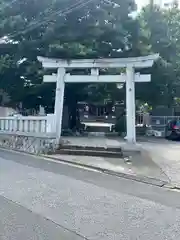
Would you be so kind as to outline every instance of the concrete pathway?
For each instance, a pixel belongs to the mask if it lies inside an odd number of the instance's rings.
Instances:
[[[77,165],[81,167],[90,168],[94,170],[102,171],[109,174],[118,175],[119,177],[123,177],[141,182],[142,182],[158,186],[162,186],[166,185],[170,183],[168,177],[163,172],[160,167],[148,158],[143,159],[141,155],[139,154],[133,154],[129,159],[125,158],[118,159],[118,158],[91,157],[87,156],[79,156],[65,155],[55,154],[57,155],[45,156],[59,161],[73,164],[77,166]]]
[[[55,157],[62,159],[73,161],[94,166],[106,168],[115,171],[136,176],[144,176],[157,179],[168,181],[173,185],[180,188],[180,142],[174,142],[168,141],[164,139],[148,138],[141,138],[136,146],[129,145],[124,141],[119,138],[112,139],[100,137],[78,137],[76,138],[72,137],[64,138],[65,142],[71,145],[89,146],[100,147],[120,147],[128,151],[133,150],[143,149],[147,153],[148,157],[140,157],[136,154],[132,154],[130,163],[123,159],[119,160],[109,159],[103,158],[81,157],[64,156],[60,155]]]
[[[178,142],[163,141],[163,142],[160,141],[155,143],[151,142],[147,143],[146,142],[142,143],[141,144],[144,149],[148,150],[150,155],[152,159],[162,170],[168,177],[173,185],[180,187],[180,143]]]
[[[63,139],[62,139],[65,144],[80,146],[84,146],[101,147],[121,147],[122,143],[123,142],[118,140],[120,139],[111,139],[104,137],[97,137],[91,136],[93,137],[63,137]]]

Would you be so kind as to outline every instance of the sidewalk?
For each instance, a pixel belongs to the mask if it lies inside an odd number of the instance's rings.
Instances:
[[[118,138],[113,139],[105,138],[97,138],[94,137],[90,138],[65,138],[64,141],[70,145],[88,146],[99,147],[120,147],[131,155],[129,159],[125,158],[120,159],[97,157],[78,156],[64,155],[52,155],[48,157],[61,161],[95,169],[115,173],[118,175],[123,176],[129,177],[135,180],[139,180],[140,179],[147,182],[151,184],[151,180],[160,181],[160,185],[165,182],[174,186],[180,188],[180,142],[173,142],[162,139],[148,138],[150,139],[143,138],[134,146],[130,146],[123,141]],[[141,154],[137,151],[141,150]]]
[[[155,144],[153,143],[141,143],[142,147],[148,151],[153,161],[154,162],[161,168],[163,172],[167,175],[170,180],[171,184],[179,188],[180,188],[180,142],[175,142],[167,141],[163,143],[160,142]]]
[[[105,147],[105,148],[112,147],[121,147],[126,153],[130,154],[130,157],[118,158],[96,157],[80,156],[57,154],[51,155],[47,157],[51,158],[68,163],[69,163],[83,167],[89,167],[98,170],[118,175],[122,177],[125,177],[140,181],[140,180],[149,184],[164,185],[164,183],[169,184],[169,179],[159,166],[153,161],[152,161],[148,151],[142,148],[141,144],[137,144],[136,146],[129,145],[124,141],[117,139],[100,138],[96,138],[92,137],[93,138],[67,138],[63,139],[66,144],[73,146],[73,145],[78,146],[82,146]]]

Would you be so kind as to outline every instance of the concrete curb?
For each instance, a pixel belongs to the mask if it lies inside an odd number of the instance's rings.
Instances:
[[[135,181],[159,187],[168,186],[169,182],[168,182],[158,179],[148,177],[139,175],[134,175],[118,172],[112,171],[114,170],[109,170],[104,168],[92,166],[88,164],[74,162],[74,161],[59,159],[51,156],[45,155],[40,155],[43,157],[47,159],[50,159],[55,160],[59,162],[70,164],[77,167],[83,167],[92,170],[96,170],[105,174],[111,175],[114,176],[121,178],[122,178]]]
[[[61,163],[68,164],[69,164],[75,167],[83,167],[90,170],[95,170],[100,172],[106,174],[113,176],[130,180],[146,184],[159,187],[163,187],[171,190],[176,189],[176,187],[168,182],[159,179],[138,175],[134,175],[117,172],[110,170],[98,167],[87,165],[89,164],[84,164],[71,161],[68,160],[58,159],[49,155],[37,155],[30,153],[28,153],[21,151],[10,149],[0,147],[0,149],[1,149],[8,152],[12,152],[24,155],[33,156],[31,157],[36,157],[46,160],[44,159],[51,161],[49,160],[54,160]]]

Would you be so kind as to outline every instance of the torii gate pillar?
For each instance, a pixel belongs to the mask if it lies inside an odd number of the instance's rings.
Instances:
[[[136,112],[135,97],[135,93],[134,68],[130,66],[126,68],[126,73],[127,77],[126,84],[126,119],[127,131],[127,135],[126,137],[128,142],[132,143],[136,143],[136,118],[135,120]]]
[[[58,68],[57,75],[56,87],[55,102],[54,112],[55,116],[56,130],[57,142],[61,141],[60,140],[61,135],[62,131],[62,126],[63,110],[64,98],[65,84],[64,79],[66,72],[65,68]]]

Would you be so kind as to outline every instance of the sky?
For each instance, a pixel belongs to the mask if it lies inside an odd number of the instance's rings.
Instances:
[[[142,7],[150,2],[149,0],[135,0],[138,5],[138,9],[141,9]],[[164,0],[161,2],[165,3],[172,2],[172,0]],[[160,4],[161,1],[160,0],[156,1],[158,0],[154,1],[155,3],[159,2]],[[177,1],[180,3],[180,0]]]
[[[138,9],[139,9],[144,5],[145,5],[147,1],[148,4],[148,0],[136,0],[136,2],[138,5]]]

